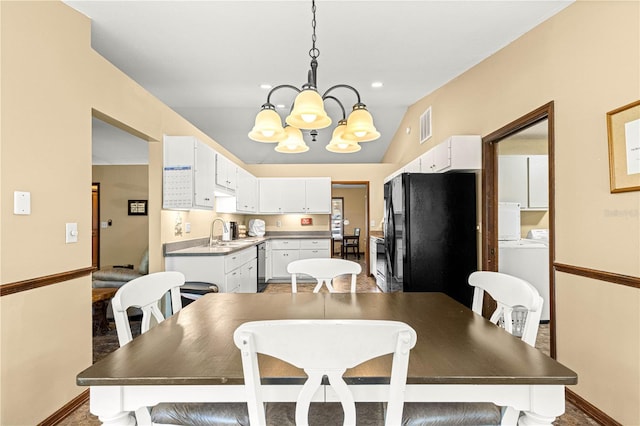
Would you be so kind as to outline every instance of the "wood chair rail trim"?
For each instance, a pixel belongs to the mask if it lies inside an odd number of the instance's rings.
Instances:
[[[0,297],[38,288],[59,283],[86,276],[91,274],[96,269],[92,267],[83,268],[30,279],[27,280],[0,285]]]
[[[566,264],[554,262],[553,266],[556,271],[598,280],[631,287],[640,288],[640,277],[631,276],[598,270]]]

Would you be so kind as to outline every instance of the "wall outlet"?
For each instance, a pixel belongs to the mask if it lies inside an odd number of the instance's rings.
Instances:
[[[19,215],[30,215],[31,211],[31,207],[30,192],[18,191],[14,191],[14,214]]]
[[[191,223],[187,222],[185,224],[185,231],[186,233],[190,233],[191,231]]]
[[[276,226],[279,227],[283,226],[282,225],[282,224],[281,220],[277,220],[276,222]]]

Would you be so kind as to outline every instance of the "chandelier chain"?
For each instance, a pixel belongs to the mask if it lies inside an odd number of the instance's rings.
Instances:
[[[319,49],[316,48],[316,39],[317,41],[316,32],[316,9],[315,0],[312,0],[312,47],[309,52],[309,54],[312,59],[316,59],[319,57],[320,53]]]

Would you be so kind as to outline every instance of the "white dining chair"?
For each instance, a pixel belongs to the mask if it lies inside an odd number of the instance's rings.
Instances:
[[[298,274],[304,274],[309,275],[316,279],[317,283],[313,290],[314,293],[318,293],[324,284],[331,293],[336,292],[332,284],[334,278],[341,275],[351,274],[351,280],[350,293],[356,293],[356,286],[357,276],[362,270],[361,266],[356,262],[334,258],[311,258],[309,259],[303,259],[294,261],[288,264],[287,271],[291,274],[292,284],[292,292],[297,294],[297,278]]]
[[[321,405],[320,413],[334,412],[330,407],[338,407],[340,412],[333,420],[343,415],[343,425],[356,425],[356,413],[363,413],[357,407],[350,389],[343,376],[346,370],[382,355],[393,354],[387,398],[386,417],[381,406],[377,413],[385,417],[384,424],[388,426],[399,425],[401,420],[410,350],[416,345],[416,332],[403,322],[375,320],[273,320],[249,322],[239,325],[234,334],[234,342],[241,351],[250,422],[254,425],[264,426],[268,424],[289,425],[293,417],[297,426],[309,425],[309,408],[313,409],[311,401],[322,384],[323,377],[327,376],[330,385],[340,401],[340,405],[329,403],[312,403]],[[282,416],[277,407],[287,403],[268,403],[266,408],[257,354],[265,354],[282,360],[305,371],[307,378],[297,397],[293,416]],[[382,421],[373,423],[370,418],[368,424],[382,424]],[[274,413],[279,417],[271,418],[270,413]]]
[[[475,287],[472,308],[475,313],[482,315],[483,298],[485,290],[496,302],[497,306],[489,320],[505,329],[506,331],[519,337],[525,342],[534,347],[538,331],[544,301],[535,287],[525,280],[504,273],[487,271],[476,271],[470,275],[468,281],[471,286]]]
[[[472,309],[477,315],[482,315],[483,300],[485,291],[497,302],[497,308],[492,314],[489,320],[534,347],[542,311],[543,300],[534,286],[522,279],[502,273],[487,271],[475,271],[468,277],[468,284],[474,287],[474,293]],[[404,426],[432,424],[436,418],[444,424],[470,425],[485,424],[516,425],[521,412],[510,407],[499,407],[491,403],[411,403],[405,405],[405,417],[402,422]]]
[[[157,324],[165,320],[159,305],[165,294],[170,293],[171,304],[169,312],[173,315],[182,309],[180,288],[185,282],[185,277],[182,273],[174,271],[167,271],[149,274],[130,281],[119,288],[112,300],[113,311],[119,343],[121,347],[127,344],[133,340],[131,328],[127,311],[131,307],[136,307],[142,309],[141,333],[147,332],[151,327],[152,317]],[[161,425],[178,425],[182,424],[199,425],[225,424],[248,425],[248,414],[245,404],[237,403],[177,403],[165,402],[152,407],[143,407],[135,411],[136,424],[140,426]]]
[[[131,307],[139,307],[142,311],[141,333],[148,331],[151,325],[152,317],[158,324],[165,319],[158,305],[166,293],[170,291],[171,299],[171,312],[176,314],[182,307],[179,288],[186,282],[183,273],[171,271],[172,272],[159,272],[139,277],[128,282],[117,291],[112,300],[113,313],[120,346],[124,345],[133,340],[127,310]]]

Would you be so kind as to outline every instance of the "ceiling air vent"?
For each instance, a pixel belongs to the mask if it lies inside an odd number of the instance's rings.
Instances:
[[[420,117],[420,142],[421,144],[428,140],[432,135],[432,122],[431,117],[432,109],[430,106]]]

